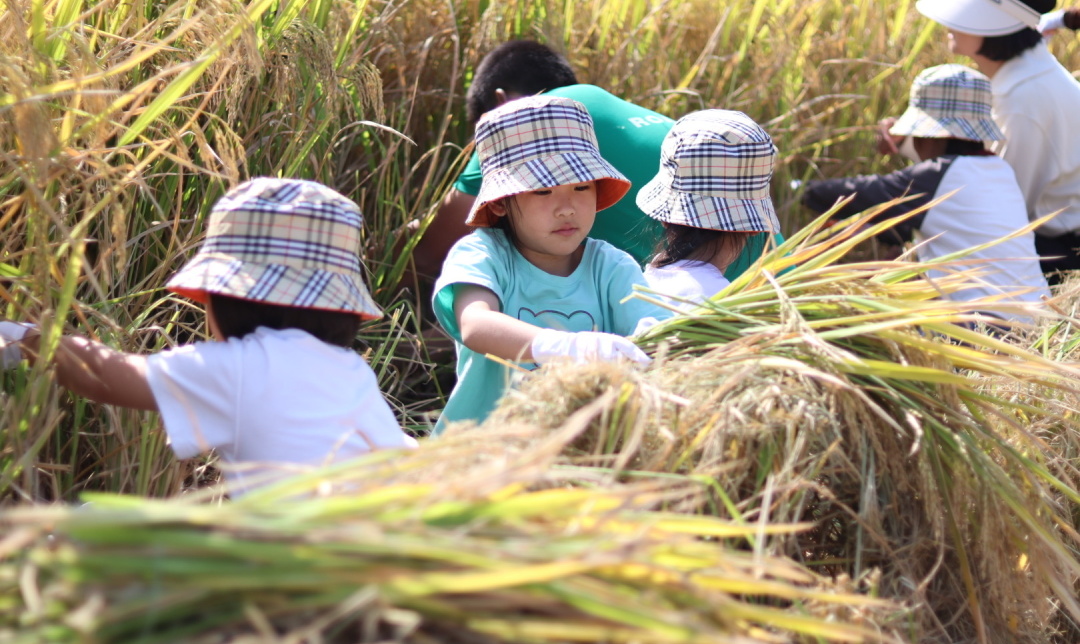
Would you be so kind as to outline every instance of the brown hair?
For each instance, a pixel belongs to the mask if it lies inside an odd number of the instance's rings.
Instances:
[[[719,256],[724,259],[723,266],[730,265],[745,248],[748,238],[759,233],[715,230],[699,228],[664,222],[664,235],[658,244],[656,253],[650,262],[652,266],[659,268],[686,259],[708,262]]]
[[[210,311],[219,330],[225,338],[241,338],[253,332],[260,326],[280,330],[293,328],[302,330],[329,344],[348,348],[352,346],[361,324],[359,315],[347,312],[276,305],[211,293],[209,297]]]

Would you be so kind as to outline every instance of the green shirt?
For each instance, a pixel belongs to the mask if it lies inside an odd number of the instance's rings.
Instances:
[[[447,422],[471,419],[480,422],[489,414],[510,384],[511,373],[505,366],[471,350],[463,344],[454,309],[456,286],[475,285],[489,289],[498,297],[501,312],[538,327],[569,331],[600,331],[626,336],[632,335],[640,321],[647,318],[662,320],[672,316],[671,311],[637,298],[624,299],[631,295],[635,284],[646,286],[642,271],[629,255],[602,241],[586,238],[586,248],[580,263],[570,276],[561,276],[550,274],[533,265],[517,251],[501,229],[480,228],[458,241],[451,250],[435,286],[433,306],[437,319],[454,340],[458,355],[457,370],[458,379],[434,432],[440,434]],[[523,364],[524,368],[535,368],[534,364]]]
[[[628,253],[642,266],[654,253],[663,233],[662,223],[649,217],[636,206],[637,191],[656,175],[659,169],[661,144],[674,123],[672,119],[619,98],[596,86],[580,84],[553,89],[545,94],[573,99],[583,104],[593,119],[601,155],[631,181],[633,187],[618,203],[599,213],[589,234],[591,238],[603,240]],[[767,237],[763,234],[750,239],[741,255],[725,271],[725,276],[733,281],[762,254]],[[479,194],[482,178],[478,155],[474,153],[454,185],[455,189],[474,196]],[[777,246],[784,239],[778,232],[775,236]]]

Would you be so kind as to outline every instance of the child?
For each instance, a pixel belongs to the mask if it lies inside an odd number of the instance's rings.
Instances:
[[[642,318],[668,316],[664,310],[637,298],[623,301],[644,278],[634,259],[605,242],[587,238],[597,212],[612,205],[626,194],[631,184],[599,154],[589,114],[579,102],[560,97],[536,96],[512,101],[485,114],[477,124],[476,144],[483,173],[483,186],[465,222],[477,230],[455,243],[436,283],[433,303],[437,319],[454,339],[458,353],[457,382],[434,432],[440,434],[448,421],[485,419],[505,390],[509,374],[504,366],[484,356],[542,364],[557,358],[612,360],[626,358],[644,363],[649,359],[625,336],[633,333]]]
[[[808,182],[802,201],[813,211],[826,212],[841,198],[854,193],[855,197],[838,212],[838,216],[849,216],[894,199],[914,194],[913,198],[882,212],[881,218],[900,216],[925,205],[938,197],[957,191],[939,204],[898,224],[885,233],[894,244],[919,239],[916,254],[924,261],[1004,238],[1029,223],[1023,195],[1008,163],[987,150],[984,142],[1001,140],[1002,133],[991,117],[991,94],[989,80],[979,72],[960,65],[950,64],[930,68],[919,74],[912,85],[908,110],[888,130],[892,136],[904,137],[897,148],[916,163],[904,169],[889,174]],[[1031,232],[975,252],[967,257],[993,262],[979,268],[978,286],[950,294],[950,298],[961,302],[1008,292],[1008,300],[1037,302],[1049,292],[1040,268]],[[931,271],[928,276],[941,275],[941,271]]]
[[[677,121],[663,142],[659,173],[638,192],[637,205],[649,216],[662,222],[665,233],[659,249],[646,268],[645,275],[650,287],[660,293],[686,300],[699,301],[712,296],[729,284],[723,272],[743,250],[749,238],[764,232],[779,233],[779,223],[768,191],[777,153],[770,136],[742,112],[713,109],[692,113]]]
[[[416,441],[403,433],[378,389],[375,375],[362,357],[350,349],[361,321],[382,316],[363,285],[359,259],[362,216],[353,202],[326,187],[310,181],[259,178],[235,187],[220,199],[212,209],[206,240],[196,255],[167,283],[167,289],[205,304],[208,328],[217,341],[199,342],[148,356],[122,353],[83,337],[64,336],[55,357],[58,382],[73,392],[99,402],[159,412],[174,452],[181,459],[215,448],[224,462],[254,464],[253,468],[222,468],[234,494],[268,478],[274,464],[317,464],[349,458],[377,448],[413,447]],[[34,326],[2,322],[3,368],[13,367],[23,355],[34,360],[40,342]]]

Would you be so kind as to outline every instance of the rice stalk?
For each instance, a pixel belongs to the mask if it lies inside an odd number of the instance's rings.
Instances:
[[[577,464],[606,467],[608,481],[665,473],[712,479],[723,492],[682,501],[675,509],[716,515],[751,524],[810,521],[816,528],[804,534],[757,539],[754,549],[786,555],[852,578],[880,569],[884,596],[914,601],[920,640],[1042,641],[1079,614],[1073,585],[1080,576],[1078,519],[1080,472],[1072,459],[1078,446],[1076,367],[1025,349],[1025,337],[1046,338],[1061,322],[1051,317],[1000,340],[956,325],[974,319],[973,311],[1025,308],[994,301],[949,302],[937,296],[970,286],[971,271],[958,270],[933,284],[918,277],[931,267],[942,268],[960,261],[830,264],[881,227],[865,227],[870,215],[821,236],[827,217],[798,235],[696,311],[654,327],[642,342],[656,354],[656,365],[643,373],[612,365],[546,368],[513,392],[477,432],[520,421],[557,429],[570,415],[607,395],[611,402],[593,412],[589,427],[570,444],[565,456]]]
[[[894,604],[853,592],[854,585],[829,581],[787,560],[749,555],[731,547],[756,529],[715,519],[662,512],[659,504],[696,492],[684,481],[613,486],[598,490],[546,487],[535,489],[535,451],[521,449],[508,431],[502,458],[478,460],[449,480],[432,478],[431,471],[459,455],[474,459],[475,451],[460,441],[435,442],[414,453],[382,454],[287,481],[231,504],[207,505],[197,498],[156,501],[109,495],[88,496],[89,506],[10,509],[0,516],[9,536],[0,545],[0,596],[22,608],[20,633],[48,633],[56,641],[103,640],[208,641],[226,632],[232,638],[256,635],[261,623],[279,633],[305,628],[326,641],[377,641],[388,636],[401,641],[606,641],[679,642],[746,641],[898,641],[887,634],[859,624],[871,615],[887,616],[899,610]],[[776,524],[766,534],[799,529]]]

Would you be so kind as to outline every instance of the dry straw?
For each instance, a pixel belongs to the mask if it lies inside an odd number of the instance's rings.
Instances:
[[[800,529],[776,523],[763,529],[713,518],[663,511],[665,505],[699,493],[700,486],[684,479],[602,487],[567,486],[578,477],[551,470],[560,442],[546,439],[547,449],[524,449],[520,429],[509,428],[486,437],[499,454],[479,459],[473,440],[433,442],[410,454],[386,453],[283,483],[227,505],[207,505],[199,498],[156,501],[97,495],[85,507],[44,507],[7,511],[0,518],[6,537],[0,544],[0,598],[18,610],[0,620],[0,633],[15,633],[27,641],[168,641],[479,642],[673,642],[900,641],[881,630],[899,610],[892,603],[864,595],[857,584],[820,577],[790,560],[747,552],[735,547],[749,539]]]
[[[842,640],[871,631],[909,641],[1076,641],[1077,463],[1076,397],[1057,364],[1076,359],[1075,297],[1062,298],[1060,317],[1004,343],[953,326],[968,312],[936,300],[913,263],[836,266],[847,242],[769,259],[770,274],[752,273],[704,315],[665,326],[649,340],[661,357],[652,371],[548,369],[495,417],[507,426],[460,434],[390,465],[381,461],[295,481],[244,503],[217,507],[205,492],[162,503],[108,496],[83,509],[46,506],[4,513],[0,552],[0,639],[188,641],[507,641]],[[381,326],[363,330],[367,356],[408,423],[441,403],[436,379],[448,366],[431,364],[417,314],[423,299],[413,287],[398,291],[414,241],[403,228],[438,207],[470,133],[461,120],[463,88],[473,66],[497,41],[538,36],[566,53],[582,78],[673,117],[709,105],[744,111],[766,127],[782,154],[772,189],[786,233],[804,225],[789,180],[881,170],[887,163],[863,157],[874,122],[902,107],[913,72],[947,57],[942,32],[911,10],[913,3],[769,0],[409,2],[151,3],[26,0],[0,8],[0,294],[5,316],[38,320],[52,339],[63,329],[93,334],[122,349],[151,351],[204,334],[199,313],[162,294],[161,285],[198,243],[208,207],[229,185],[258,174],[314,178],[350,194],[365,213],[372,292],[388,314]],[[75,402],[55,388],[46,368],[4,375],[0,427],[0,496],[6,506],[76,499],[88,489],[167,497],[199,487],[210,474],[204,461],[176,463],[153,417]],[[1080,40],[1057,38],[1053,50],[1071,68],[1080,67]],[[321,480],[348,492],[300,502],[288,498],[318,488]],[[852,598],[843,591],[888,595],[902,607]],[[611,567],[579,568],[594,552]],[[814,528],[790,534],[791,522],[813,523]],[[963,275],[936,284],[948,291]]]
[[[507,423],[528,422],[555,429],[577,410],[607,399],[566,453],[573,463],[606,468],[612,481],[631,477],[678,475],[712,482],[711,494],[679,501],[679,510],[724,516],[751,526],[810,521],[813,530],[760,539],[754,551],[790,556],[831,574],[855,578],[880,573],[880,593],[911,606],[918,641],[1043,641],[1075,630],[1080,611],[1074,589],[1080,574],[1077,525],[1080,490],[1077,365],[1053,360],[1025,347],[1036,337],[1044,351],[1064,339],[1074,348],[1074,317],[1053,318],[1034,330],[1018,327],[1003,341],[956,325],[995,303],[952,303],[935,298],[939,291],[961,290],[976,266],[934,283],[915,278],[930,266],[906,262],[836,265],[818,260],[851,250],[862,236],[880,232],[880,225],[858,232],[874,213],[825,239],[809,228],[691,316],[678,318],[654,330],[645,342],[657,351],[657,364],[645,372],[609,365],[549,369],[525,383],[474,435]],[[1060,350],[1054,358],[1069,360],[1073,355]]]

